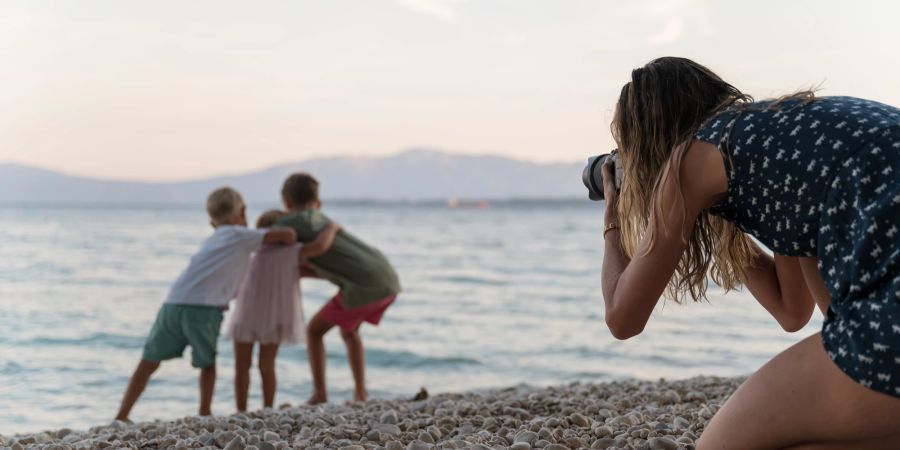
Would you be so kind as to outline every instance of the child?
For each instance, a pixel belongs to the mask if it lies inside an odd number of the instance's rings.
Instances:
[[[235,398],[238,411],[246,411],[249,386],[249,376],[254,342],[260,342],[258,367],[261,375],[264,407],[273,407],[276,388],[275,360],[280,343],[295,344],[305,339],[304,320],[299,294],[299,285],[301,260],[322,254],[331,244],[340,227],[332,222],[327,225],[313,242],[305,245],[296,243],[289,246],[265,245],[252,256],[249,269],[240,289],[228,333],[234,339],[235,367]],[[277,219],[287,214],[273,209],[261,215],[256,224],[258,229],[271,227]]]
[[[127,422],[132,407],[145,388],[150,377],[159,366],[161,361],[180,357],[187,346],[192,347],[192,365],[200,370],[200,415],[210,415],[216,374],[216,346],[224,310],[235,293],[248,265],[250,254],[264,244],[294,244],[296,236],[292,229],[253,230],[246,227],[245,203],[239,193],[227,186],[214,191],[209,195],[206,206],[214,231],[192,257],[188,266],[174,283],[164,304],[161,308],[145,344],[143,356],[132,376],[115,419]]]
[[[308,259],[314,275],[327,279],[338,286],[340,290],[310,321],[307,328],[307,347],[313,382],[313,392],[308,404],[315,404],[327,402],[325,375],[326,358],[323,337],[334,326],[340,327],[342,337],[347,347],[348,358],[355,384],[353,401],[365,401],[369,397],[365,386],[364,363],[364,351],[358,328],[364,321],[377,325],[385,311],[393,302],[400,291],[400,284],[396,273],[384,255],[345,231],[341,231],[336,237],[331,247],[321,255]],[[299,173],[290,176],[283,184],[282,199],[289,214],[276,221],[276,225],[295,229],[299,241],[306,242],[312,241],[330,220],[319,211],[318,182],[309,174]]]

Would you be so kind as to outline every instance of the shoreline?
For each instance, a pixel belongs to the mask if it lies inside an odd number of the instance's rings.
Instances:
[[[347,450],[507,449],[524,450],[539,448],[546,450],[627,448],[658,450],[693,449],[695,441],[717,409],[745,378],[699,376],[682,380],[643,381],[634,379],[596,383],[579,382],[543,388],[521,387],[436,395],[423,400],[371,400],[365,403],[349,405],[290,406],[227,416],[198,417],[190,416],[175,420],[126,424],[118,422],[84,431],[65,429],[6,437],[0,435],[0,448],[14,450],[40,449],[65,450],[133,448],[138,449],[161,448],[183,449],[194,448],[237,450],[274,450],[312,448],[335,448]]]

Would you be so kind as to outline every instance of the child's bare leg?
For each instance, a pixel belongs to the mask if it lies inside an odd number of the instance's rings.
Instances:
[[[333,326],[323,318],[320,311],[312,318],[307,327],[307,346],[308,356],[313,382],[313,392],[307,404],[317,404],[327,402],[327,395],[325,375],[326,371],[326,354],[324,344],[324,336]]]
[[[132,408],[144,390],[151,376],[158,368],[159,362],[142,359],[137,366],[130,380],[122,399],[120,407],[116,417],[116,420],[129,421],[129,415]]]
[[[341,334],[347,348],[348,360],[354,380],[355,386],[353,401],[366,401],[368,397],[367,391],[365,385],[365,356],[364,349],[358,329],[349,331],[342,330]]]
[[[234,389],[235,395],[236,407],[239,412],[247,411],[247,402],[250,380],[250,370],[252,359],[253,343],[247,343],[234,341],[235,373]]]
[[[213,397],[216,378],[216,366],[214,362],[211,366],[205,367],[200,369],[199,383],[200,389],[200,402],[199,415],[203,416],[207,416],[211,415],[211,405]]]
[[[273,407],[276,391],[277,379],[276,381],[275,362],[279,346],[278,344],[260,344],[259,359],[258,364],[262,382],[263,402],[263,407]]]

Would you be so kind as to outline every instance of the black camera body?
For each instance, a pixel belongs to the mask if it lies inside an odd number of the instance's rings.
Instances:
[[[588,158],[588,162],[583,171],[582,176],[582,180],[586,188],[588,189],[589,199],[596,201],[604,200],[602,167],[607,159],[611,159],[614,167],[616,192],[619,192],[621,186],[623,171],[622,165],[617,160],[617,149],[614,149],[611,153],[603,155],[593,156]]]

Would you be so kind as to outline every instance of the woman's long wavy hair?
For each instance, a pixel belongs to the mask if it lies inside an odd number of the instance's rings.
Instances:
[[[681,160],[699,127],[715,113],[729,106],[751,103],[752,99],[705,67],[686,58],[662,57],[632,71],[631,80],[622,89],[611,126],[612,133],[618,145],[619,161],[623,164],[624,174],[618,206],[622,243],[628,256],[633,256],[642,237],[649,232],[651,247],[660,232],[657,226],[664,208],[677,205],[662,205],[657,192],[665,177],[667,165],[680,166]],[[755,251],[750,239],[732,223],[703,210],[697,219],[683,255],[667,288],[667,296],[680,303],[688,294],[694,301],[706,298],[707,274],[717,284],[730,291],[744,282]],[[674,170],[676,181],[679,170]]]

